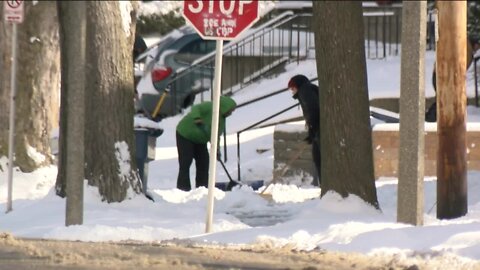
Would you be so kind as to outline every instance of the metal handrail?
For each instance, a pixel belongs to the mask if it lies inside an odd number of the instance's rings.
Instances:
[[[233,46],[238,46],[238,44],[255,36],[258,32],[262,31],[267,27],[269,27],[274,24],[277,25],[281,19],[283,21],[280,23],[283,23],[285,18],[287,19],[295,14],[291,11],[286,11],[267,22],[244,37],[241,37],[225,45],[223,51],[224,54],[231,51]],[[192,63],[192,66],[198,64],[200,64],[210,59],[214,59],[215,57],[215,51],[212,52],[196,60]]]
[[[240,151],[240,134],[257,126],[269,120],[290,110],[298,106],[299,102],[293,105],[288,107],[257,122],[237,132],[237,165],[238,177],[238,181],[241,181],[241,173],[240,162],[241,158]],[[238,108],[257,102],[289,90],[289,88],[287,87],[262,96],[245,102],[237,105],[237,109]],[[311,82],[317,81],[319,79],[316,77],[308,80]],[[225,158],[226,156],[226,149],[225,151]]]
[[[261,120],[237,132],[237,169],[238,181],[241,182],[241,169],[240,162],[241,164],[240,145],[240,134],[256,127],[261,128],[265,127],[267,125],[259,126],[259,125],[269,120],[290,110],[300,105],[297,103],[284,109]],[[238,104],[237,108],[252,104],[265,99],[284,92],[290,89],[288,88],[284,88],[273,92],[245,102]],[[388,123],[398,123],[399,119],[370,110],[370,116],[383,120]],[[477,88],[477,82],[476,63],[480,58],[480,57],[475,57],[475,83]],[[318,81],[317,77],[309,79],[310,82]],[[225,162],[226,160],[226,148],[225,151]],[[224,144],[226,147],[226,140]],[[478,95],[476,95],[477,99]],[[477,102],[478,105],[478,98]]]
[[[256,79],[265,76],[269,72],[273,72],[275,68],[293,61],[299,63],[301,59],[309,56],[309,52],[315,48],[313,34],[312,13],[301,13],[295,14],[291,11],[287,11],[267,22],[243,37],[226,44],[223,51],[224,57],[222,88],[222,95],[230,95],[242,89]],[[178,71],[169,84],[171,94],[175,95],[178,89],[193,88],[192,84],[196,87],[191,93],[192,97],[198,95],[200,101],[210,100],[212,87],[215,51],[207,55],[196,60],[187,68]],[[387,53],[385,42],[389,43],[392,41],[386,41],[384,34],[383,57]],[[391,12],[381,13],[390,18]],[[178,108],[177,103],[171,105]],[[172,99],[172,102],[177,102],[177,99]]]
[[[237,132],[237,169],[238,181],[241,182],[241,178],[240,157],[240,135],[241,133],[249,130],[259,125],[260,124],[265,122],[292,109],[298,106],[300,104],[298,103],[297,103],[282,110],[259,121]]]
[[[281,33],[275,33],[274,30],[290,31],[291,34],[292,29],[284,26],[290,22],[294,22],[297,18],[311,17],[311,14],[294,14],[291,12],[284,12],[279,17],[263,25],[256,30],[245,37],[234,42],[228,43],[222,54],[227,56],[240,57],[255,56],[257,52],[252,48],[258,48],[258,43],[262,46],[266,44],[266,39],[270,38],[270,42],[271,46],[278,46],[278,44],[272,44],[275,34],[279,35]],[[194,62],[194,65],[180,71],[170,83],[173,89],[178,84],[199,83],[202,95],[203,102],[203,92],[208,91],[211,87],[213,73],[210,71],[214,69],[214,59],[215,53],[212,53]],[[282,48],[287,48],[287,51],[268,52],[260,51],[259,65],[249,69],[252,73],[243,74],[240,76],[238,67],[229,71],[238,73],[230,77],[231,81],[230,90],[238,86],[241,88],[244,83],[245,77],[255,74],[255,70],[261,70],[265,67],[270,67],[261,72],[267,72],[274,64],[278,64],[274,60],[282,55],[289,56],[290,60],[293,56],[297,56],[297,62],[299,55],[291,54],[291,46],[293,46],[291,39],[293,38],[290,33],[290,40],[286,40],[282,31]],[[304,29],[299,30],[295,29],[298,37],[300,31],[310,34],[313,34],[308,28],[308,32]],[[195,80],[195,76],[199,77],[198,74],[203,74],[201,80]],[[297,47],[300,47],[300,40],[296,39]],[[308,43],[305,49],[308,50]],[[290,43],[288,45],[284,44],[286,42]],[[280,50],[280,47],[275,49],[276,50]]]
[[[241,103],[236,106],[236,108],[239,108],[256,102],[270,97],[284,92],[290,89],[287,87],[273,92],[248,101]],[[318,78],[316,77],[309,80],[311,82],[318,81]]]
[[[244,37],[241,37],[234,40],[225,45],[223,49],[223,54],[227,53],[233,50],[233,46],[238,46],[238,44],[255,36],[258,32],[263,31],[266,27],[270,27],[273,24],[277,24],[281,20],[283,21],[286,17],[287,19],[295,14],[291,11],[286,11],[267,22]],[[183,69],[179,69],[179,73],[187,72],[191,69],[198,65],[202,64],[210,60],[214,60],[216,52],[214,51],[201,57],[192,62],[191,66],[187,68]]]

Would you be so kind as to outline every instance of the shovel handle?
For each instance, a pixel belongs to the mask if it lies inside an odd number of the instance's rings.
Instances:
[[[163,105],[164,101],[166,97],[167,93],[168,92],[164,91],[161,96],[157,104],[156,105],[156,106],[152,115],[152,118],[155,118],[158,114],[162,105]]]

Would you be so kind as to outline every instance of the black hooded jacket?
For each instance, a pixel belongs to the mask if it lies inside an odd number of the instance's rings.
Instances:
[[[319,88],[308,80],[308,78],[303,75],[297,75],[291,78],[291,80],[298,89],[297,93],[293,97],[294,99],[298,99],[302,109],[304,118],[306,122],[308,128],[309,138],[313,139],[319,135],[320,116],[319,113]]]

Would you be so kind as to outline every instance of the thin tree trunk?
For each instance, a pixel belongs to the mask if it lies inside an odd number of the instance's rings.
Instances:
[[[86,93],[86,122],[85,147],[86,175],[90,185],[97,186],[103,199],[109,202],[118,202],[124,200],[127,196],[127,192],[130,188],[136,193],[140,193],[141,185],[134,161],[134,138],[133,125],[134,105],[133,66],[131,54],[133,49],[135,15],[130,1],[101,2],[93,1],[87,3],[87,70]]]
[[[329,191],[334,191],[345,197],[352,193],[378,208],[374,175],[372,143],[369,116],[369,105],[363,30],[362,9],[362,1],[314,1],[315,26],[315,39],[320,95],[321,164],[322,196]]]
[[[36,3],[30,2],[25,2],[25,21],[18,26],[18,61],[16,103],[15,163],[22,171],[29,172],[43,165],[49,165],[52,161],[50,147],[50,135],[53,128],[57,127],[58,121],[59,60],[58,33],[58,24],[56,15],[55,2],[51,1],[41,1]],[[9,85],[4,76],[10,77],[10,61],[6,59],[10,56],[10,32],[9,25],[4,24],[3,19],[0,23],[1,33],[1,66],[6,68],[2,75],[3,86],[0,92],[0,106],[1,110],[0,119],[0,124],[4,125],[9,114],[3,111],[8,111],[9,105],[5,103],[5,94],[9,92]],[[4,145],[5,129],[2,128],[0,144]],[[0,146],[0,156],[4,151],[5,147]]]

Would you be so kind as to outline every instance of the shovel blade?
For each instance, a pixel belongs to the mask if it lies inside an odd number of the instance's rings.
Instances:
[[[221,190],[223,191],[227,191],[228,182],[216,182],[215,185],[216,188]]]
[[[252,181],[248,181],[247,184],[248,185],[252,187],[254,189],[252,190],[257,190],[261,187],[264,186],[264,180],[254,180]]]
[[[231,191],[231,188],[236,185],[240,184],[241,185],[246,185],[252,187],[253,190],[257,190],[264,185],[264,180],[253,180],[251,181],[245,181],[241,183],[231,182],[219,182],[215,183],[215,187],[223,191]]]

